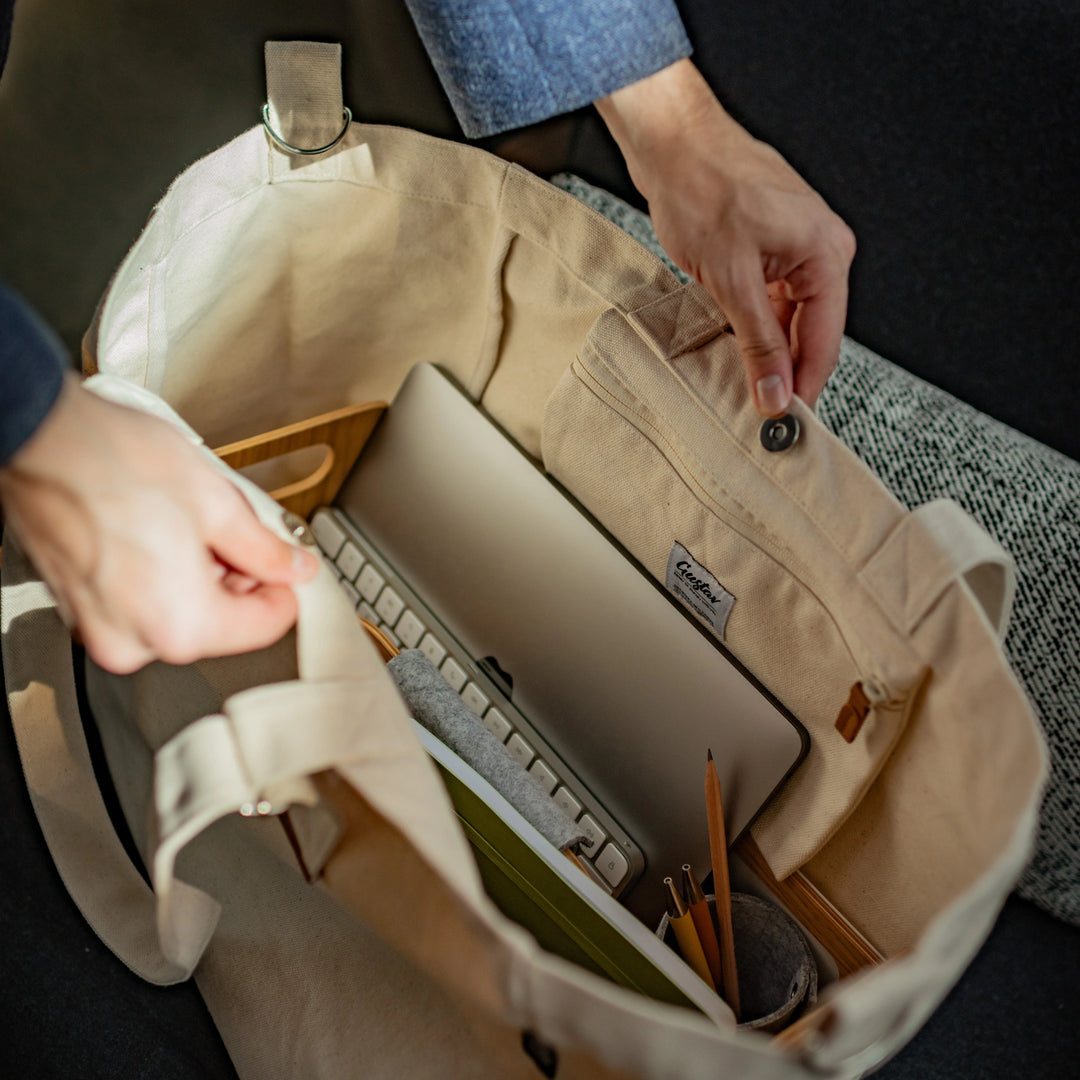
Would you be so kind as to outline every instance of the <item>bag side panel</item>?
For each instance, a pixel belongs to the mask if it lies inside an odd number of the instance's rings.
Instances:
[[[1016,824],[1042,783],[1046,766],[1045,750],[1021,688],[1001,657],[994,632],[964,585],[949,589],[913,638],[934,669],[912,719],[894,753],[856,812],[804,870],[841,909],[851,915],[882,952],[893,954],[912,945],[932,918],[990,869],[1014,836]],[[1013,882],[1005,878],[991,904],[991,920]]]

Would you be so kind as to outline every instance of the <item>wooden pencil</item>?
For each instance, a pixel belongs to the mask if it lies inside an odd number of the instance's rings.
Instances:
[[[710,850],[720,951],[721,955],[722,995],[739,1021],[740,1006],[731,909],[730,884],[721,785],[712,754],[709,749],[706,773],[706,802]]]
[[[685,863],[682,867],[682,887],[685,900],[693,920],[713,981],[714,986],[719,993],[722,985],[722,965],[718,940],[715,929],[713,917],[705,897],[690,865]]]

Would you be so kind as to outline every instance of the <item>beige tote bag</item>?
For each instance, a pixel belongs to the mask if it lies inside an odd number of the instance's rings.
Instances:
[[[957,506],[939,501],[910,513],[796,401],[801,438],[780,453],[765,449],[728,322],[700,287],[684,285],[615,226],[549,185],[480,151],[398,130],[344,123],[336,46],[284,42],[268,46],[269,128],[254,127],[177,179],[116,276],[86,343],[98,393],[187,422],[191,437],[214,447],[348,404],[392,396],[413,363],[437,362],[662,582],[672,542],[685,543],[736,598],[724,643],[809,729],[811,753],[752,828],[768,874],[825,895],[885,961],[827,986],[820,1005],[781,1041],[739,1029],[719,998],[695,1011],[649,1001],[547,954],[488,902],[453,812],[379,658],[329,571],[299,590],[298,631],[265,652],[178,668],[155,664],[128,678],[88,672],[88,693],[121,801],[154,882],[150,893],[109,828],[80,734],[67,637],[46,591],[11,541],[5,541],[0,613],[10,706],[34,803],[63,878],[97,932],[136,972],[163,984],[194,974],[242,1077],[484,1076],[631,1077],[857,1077],[883,1061],[917,1031],[978,950],[1030,853],[1046,759],[1035,719],[1000,650],[1014,587],[1011,561]],[[279,506],[244,480],[235,478],[264,522],[288,536]],[[275,817],[288,806],[297,833],[291,846]],[[854,727],[847,704],[856,684],[866,696]],[[281,146],[329,149],[303,156]]]

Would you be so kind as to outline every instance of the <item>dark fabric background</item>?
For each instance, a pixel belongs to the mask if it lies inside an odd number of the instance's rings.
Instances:
[[[1,73],[5,64],[9,47],[13,12],[13,0],[0,0],[0,71]]]

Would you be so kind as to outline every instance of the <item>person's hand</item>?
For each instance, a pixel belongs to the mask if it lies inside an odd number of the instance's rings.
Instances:
[[[647,200],[658,239],[671,258],[714,296],[732,323],[757,408],[765,415],[777,415],[787,409],[793,391],[813,405],[837,362],[846,313],[848,271],[856,250],[852,231],[773,149],[754,139],[726,113],[690,60],[682,60],[595,103],[625,156],[633,181]]]
[[[236,488],[164,421],[105,401],[69,380],[41,426],[0,471],[0,497],[10,528],[54,595],[63,621],[78,631],[90,656],[105,669],[126,674],[157,658],[179,664],[205,657],[238,653],[274,643],[294,624],[298,608],[290,585],[313,577],[318,567],[316,557],[276,537],[262,525]]]

